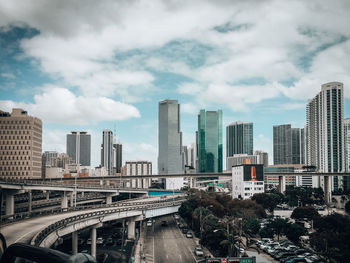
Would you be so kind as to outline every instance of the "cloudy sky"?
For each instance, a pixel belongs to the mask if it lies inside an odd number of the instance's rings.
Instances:
[[[203,108],[209,110],[222,109],[224,126],[236,120],[254,122],[254,148],[264,150],[272,154],[272,125],[289,123],[296,127],[303,127],[305,120],[305,107],[307,100],[320,91],[321,84],[333,81],[344,82],[345,106],[345,118],[350,116],[350,2],[346,0],[272,1],[268,0],[186,1],[107,1],[24,1],[0,0],[0,109],[10,111],[14,107],[21,107],[43,120],[43,150],[53,150],[65,152],[65,135],[72,130],[88,130],[92,135],[92,166],[100,163],[100,145],[102,138],[102,130],[108,128],[117,131],[117,138],[124,146],[124,160],[152,160],[156,172],[158,115],[158,101],[168,98],[177,99],[181,105],[181,125],[185,144],[194,143],[198,111]]]

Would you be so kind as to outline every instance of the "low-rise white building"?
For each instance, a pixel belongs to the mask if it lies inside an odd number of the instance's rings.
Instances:
[[[255,164],[242,164],[244,165],[232,166],[232,198],[240,198],[247,199],[251,197],[257,193],[264,193],[264,180],[263,165]]]
[[[127,161],[125,165],[125,176],[137,176],[148,175],[152,175],[152,162],[146,161]],[[127,180],[126,187],[137,188],[149,188],[151,185],[151,179],[149,178],[146,178],[142,179],[132,179],[128,181]]]

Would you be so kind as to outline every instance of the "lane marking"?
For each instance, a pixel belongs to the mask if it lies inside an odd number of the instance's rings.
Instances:
[[[23,235],[14,242],[15,243],[16,243],[23,238],[28,235],[36,231],[38,232],[41,231],[36,229],[34,230],[33,230]]]

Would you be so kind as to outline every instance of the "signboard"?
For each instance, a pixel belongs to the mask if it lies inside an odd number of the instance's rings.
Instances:
[[[243,170],[244,168],[244,181],[264,181],[263,170],[263,165],[244,165]]]

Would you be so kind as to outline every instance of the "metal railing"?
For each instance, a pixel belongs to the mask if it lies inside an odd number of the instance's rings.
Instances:
[[[31,243],[33,245],[40,246],[40,245],[48,235],[60,229],[77,222],[82,221],[86,219],[98,218],[106,215],[128,211],[132,211],[145,210],[157,208],[176,206],[181,204],[185,199],[183,198],[180,200],[163,200],[137,203],[137,205],[133,204],[132,206],[126,207],[120,207],[112,209],[95,211],[69,217],[58,221],[50,225],[38,233],[33,239]]]

